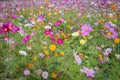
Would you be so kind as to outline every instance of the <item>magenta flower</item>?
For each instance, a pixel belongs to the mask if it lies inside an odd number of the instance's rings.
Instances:
[[[30,38],[30,35],[26,35],[22,40],[22,42],[27,43]]]
[[[9,32],[13,33],[18,31],[19,29],[19,27],[16,27],[13,23],[7,22],[8,23],[4,23],[2,26],[1,28],[0,26],[0,33],[5,34]]]
[[[54,43],[56,42],[56,39],[54,37],[50,37],[50,41]]]
[[[82,26],[81,31],[82,36],[88,36],[91,31],[92,31],[92,27],[88,24],[86,24]]]
[[[56,27],[60,25],[60,24],[64,22],[64,19],[62,18],[60,18],[55,24]]]
[[[50,29],[46,29],[44,32],[44,34],[49,36],[53,36],[53,34],[51,30]]]
[[[28,69],[24,70],[24,72],[23,72],[25,76],[30,75],[30,70],[26,70]]]
[[[110,28],[108,29],[111,34],[112,35],[107,35],[108,38],[113,38],[113,39],[118,37],[118,33],[116,32],[114,28]]]
[[[57,41],[57,43],[61,45],[62,43],[63,45],[63,39],[62,38],[58,38]]]
[[[87,75],[86,76],[90,77],[94,77],[95,71],[93,69],[89,69],[85,67],[84,68],[84,69],[79,70]]]

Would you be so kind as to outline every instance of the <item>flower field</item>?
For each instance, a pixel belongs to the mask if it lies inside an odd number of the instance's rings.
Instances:
[[[8,0],[4,1],[0,1],[0,80],[119,80],[120,76],[120,70],[119,72],[120,66],[120,2],[116,0],[76,0],[27,0],[29,1],[21,0]]]

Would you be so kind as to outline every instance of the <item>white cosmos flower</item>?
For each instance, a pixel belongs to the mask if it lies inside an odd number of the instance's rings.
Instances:
[[[19,53],[21,55],[27,56],[27,52],[26,52],[22,50],[20,50]]]

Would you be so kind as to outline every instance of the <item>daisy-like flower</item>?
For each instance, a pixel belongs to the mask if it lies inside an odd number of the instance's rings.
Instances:
[[[27,56],[27,52],[26,52],[22,50],[20,50],[19,53],[21,55]]]
[[[30,38],[30,35],[26,35],[22,40],[22,42],[27,43]]]
[[[81,31],[82,36],[88,36],[91,31],[93,30],[91,26],[89,25],[91,24],[86,24],[82,26]]]
[[[30,70],[26,70],[28,69],[24,70],[24,72],[23,72],[25,76],[30,75]]]
[[[42,58],[45,56],[43,55],[45,54],[41,53],[38,55]]]
[[[43,71],[42,75],[43,79],[47,79],[48,77],[48,72],[47,71]]]
[[[86,42],[86,40],[82,39],[80,40],[80,44],[84,45]]]
[[[75,32],[71,34],[73,37],[78,37],[79,36],[79,32]]]
[[[75,60],[78,66],[79,65],[83,62],[82,61],[81,58],[76,54],[78,53],[74,51],[73,54]]]
[[[112,48],[107,48],[103,53],[103,55],[108,56],[110,52],[111,53],[112,52]]]
[[[94,69],[90,69],[85,67],[79,71],[82,72],[86,74],[86,76],[90,77],[94,77],[95,72]]]

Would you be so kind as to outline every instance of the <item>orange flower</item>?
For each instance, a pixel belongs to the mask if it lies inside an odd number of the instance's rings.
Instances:
[[[82,53],[81,52],[79,56],[81,57],[79,58],[84,58],[84,54]]]
[[[51,52],[52,51],[56,50],[56,45],[52,44],[51,44],[49,48],[50,48]]]
[[[117,9],[117,6],[116,5],[112,5],[111,4],[110,9],[115,10]]]
[[[29,63],[27,66],[28,70],[29,69],[33,68],[33,64]]]
[[[54,80],[57,76],[57,73],[54,72],[54,74],[53,72],[51,76]]]
[[[114,43],[119,43],[120,41],[120,39],[116,38],[114,39]]]
[[[58,53],[54,53],[54,57],[57,57],[58,55]]]
[[[47,51],[43,52],[47,55],[49,55],[49,52]]]

